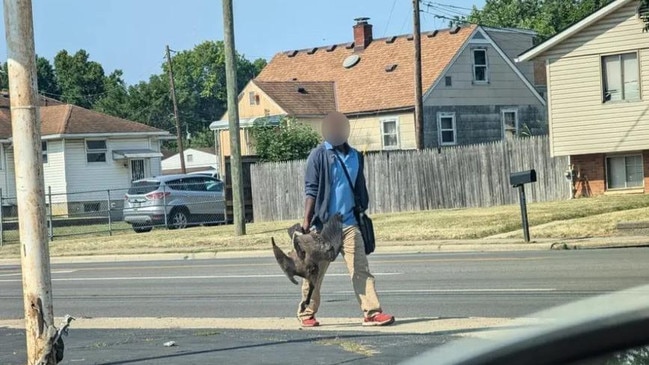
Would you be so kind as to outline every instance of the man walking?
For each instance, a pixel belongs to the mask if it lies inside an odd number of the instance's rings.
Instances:
[[[334,112],[326,116],[322,124],[322,131],[325,142],[313,150],[308,158],[305,180],[305,214],[302,227],[305,232],[321,229],[323,223],[338,212],[343,216],[343,243],[342,254],[350,274],[355,294],[364,314],[363,325],[368,326],[390,325],[395,321],[393,316],[383,313],[375,289],[375,280],[370,272],[363,241],[354,212],[355,204],[355,193],[359,198],[361,212],[367,209],[369,199],[363,169],[363,156],[347,143],[350,132],[349,120],[342,113]],[[298,317],[303,327],[312,327],[320,325],[315,316],[320,303],[320,289],[328,264],[322,267],[310,302],[303,312],[298,305]],[[302,301],[304,301],[308,292],[308,282],[303,279],[302,292]],[[346,176],[345,169],[354,184],[353,189]]]

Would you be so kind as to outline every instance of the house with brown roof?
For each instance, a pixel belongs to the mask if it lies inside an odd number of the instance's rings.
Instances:
[[[54,213],[61,214],[90,213],[100,210],[105,210],[107,198],[106,190],[113,190],[112,203],[119,206],[123,201],[123,195],[117,195],[125,192],[133,180],[161,174],[160,141],[174,137],[169,132],[135,122],[107,115],[50,99],[40,98],[40,108],[43,167],[46,190],[51,188]],[[14,163],[20,156],[15,156],[13,152],[9,103],[8,95],[0,95],[0,185],[5,204],[15,204],[16,189]]]
[[[338,110],[350,118],[352,128],[350,142],[363,151],[415,149],[414,100],[414,53],[413,36],[407,35],[375,39],[368,18],[359,18],[353,28],[353,42],[278,53],[254,80],[248,84],[240,95],[238,106],[241,120],[242,154],[253,154],[253,142],[245,129],[258,118],[265,117],[272,122],[287,114],[310,123],[317,127],[317,122],[329,111]],[[422,78],[424,94],[424,124],[425,146],[429,148],[495,141],[530,130],[534,134],[546,133],[545,101],[541,93],[543,80],[535,80],[535,69],[532,63],[515,65],[513,58],[533,45],[534,32],[517,29],[497,29],[469,25],[422,33]],[[218,132],[223,154],[228,155],[227,112],[220,121],[212,123],[211,128]]]
[[[616,0],[607,5],[541,44],[521,54],[518,60],[522,62],[539,61],[545,63],[548,83],[548,113],[551,156],[568,156],[575,172],[576,196],[587,196],[614,193],[646,192],[649,185],[649,119],[646,114],[649,109],[649,51],[646,46],[649,39],[649,35],[643,31],[648,8],[638,0]]]

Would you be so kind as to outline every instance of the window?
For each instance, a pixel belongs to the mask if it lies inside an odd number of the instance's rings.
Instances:
[[[445,79],[445,86],[447,87],[451,87],[452,85],[452,77],[450,76],[446,76]]]
[[[86,140],[86,146],[87,162],[91,163],[94,162],[106,162],[106,157],[107,149],[106,140]]]
[[[187,190],[186,185],[184,185],[182,181],[179,179],[175,180],[169,181],[165,184],[172,190],[180,191]]]
[[[193,156],[192,154],[188,154],[187,157],[187,162],[193,162]]]
[[[47,164],[48,162],[47,146],[47,142],[46,141],[42,141],[42,160],[44,164]]]
[[[258,105],[260,104],[260,100],[259,95],[258,95],[253,91],[252,91],[248,93],[249,97],[249,101],[250,105]]]
[[[438,131],[439,145],[443,146],[456,144],[456,126],[455,113],[438,113],[438,119],[437,117],[438,127]]]
[[[473,70],[474,82],[479,83],[488,83],[488,73],[487,54],[487,50],[484,48],[476,48],[472,50],[473,56]]]
[[[624,54],[607,56],[602,57],[602,74],[604,88],[603,93],[603,101],[640,100],[639,85],[639,73],[638,68],[637,53],[628,53]]]
[[[212,192],[223,192],[224,189],[223,182],[215,179],[206,179],[206,187],[207,191]]]
[[[606,162],[607,186],[608,189],[620,189],[627,188],[642,187],[644,178],[643,165],[643,160],[641,155],[630,155],[628,156],[613,156],[607,157]]]
[[[501,112],[501,117],[503,125],[503,131],[504,137],[508,135],[512,135],[519,136],[519,131],[518,110],[514,109],[503,109]]]
[[[83,203],[83,211],[86,212],[98,212],[101,210],[101,206],[100,202],[95,202],[91,203]]]
[[[399,136],[398,119],[387,119],[382,121],[381,127],[382,129],[382,141],[384,149],[399,149]]]
[[[193,191],[207,191],[206,187],[205,178],[203,177],[191,177],[189,178],[184,178],[183,180],[183,184],[186,185],[186,190]]]

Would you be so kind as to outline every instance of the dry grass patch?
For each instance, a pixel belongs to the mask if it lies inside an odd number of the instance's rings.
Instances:
[[[314,343],[326,346],[337,346],[341,347],[345,351],[369,357],[379,352],[370,347],[350,340],[336,338],[334,339],[326,339],[317,341]]]
[[[137,234],[128,231],[112,236],[93,236],[60,238],[51,243],[51,254],[60,256],[69,255],[96,255],[117,254],[214,252],[269,249],[271,236],[275,237],[279,245],[288,248],[290,242],[285,229],[299,220],[293,221],[247,224],[247,235],[239,237],[233,235],[233,226],[198,227],[181,230],[156,229],[149,233]],[[520,228],[520,214],[518,205],[485,208],[455,209],[373,215],[378,242],[405,244],[411,242],[444,239],[475,239],[515,231],[511,236],[518,237]],[[649,195],[619,195],[593,198],[529,204],[528,209],[533,237],[568,238],[609,235],[613,233],[617,221],[643,219],[649,209]],[[0,248],[0,258],[19,255],[19,244],[12,243]],[[557,224],[544,225],[553,222]]]

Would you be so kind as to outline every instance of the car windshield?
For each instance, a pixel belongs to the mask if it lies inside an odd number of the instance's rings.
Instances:
[[[144,181],[139,181],[133,182],[131,187],[129,188],[128,193],[130,195],[142,195],[157,190],[160,184],[160,181],[153,181],[148,180]]]

